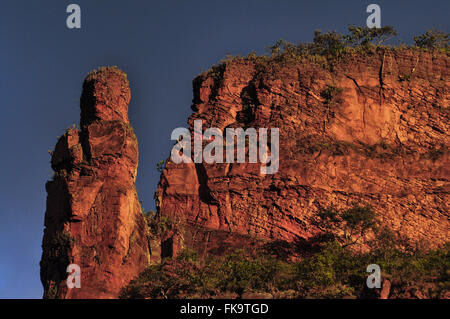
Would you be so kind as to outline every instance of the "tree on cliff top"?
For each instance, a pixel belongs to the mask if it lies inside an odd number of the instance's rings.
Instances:
[[[381,28],[374,28],[362,27],[350,26],[348,28],[349,34],[344,36],[343,38],[346,43],[353,46],[360,46],[367,47],[370,43],[375,42],[378,47],[380,45],[384,42],[396,36],[397,33],[393,26],[385,26]]]

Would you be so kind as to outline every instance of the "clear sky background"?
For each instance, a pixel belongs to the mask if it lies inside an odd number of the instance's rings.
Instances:
[[[291,42],[311,41],[315,29],[345,32],[348,24],[365,25],[367,4],[374,3],[380,4],[382,25],[393,25],[398,31],[400,40],[411,43],[412,37],[434,27],[449,32],[450,0],[407,1],[317,0],[310,1],[292,0],[162,1],[64,0],[44,1],[0,0],[0,259],[0,298],[41,298],[43,291],[39,276],[39,266],[46,200],[45,183],[52,175],[48,150],[53,150],[58,137],[74,123],[79,124],[79,100],[82,82],[88,72],[100,66],[117,65],[128,74],[132,92],[130,119],[139,140],[140,154],[137,188],[146,210],[154,208],[153,195],[159,180],[156,163],[169,156],[171,146],[170,133],[174,128],[186,125],[192,99],[192,78],[228,55],[246,55],[253,50],[263,55],[265,48],[281,38]],[[71,2],[81,5],[81,30],[71,30],[66,27],[66,8]]]

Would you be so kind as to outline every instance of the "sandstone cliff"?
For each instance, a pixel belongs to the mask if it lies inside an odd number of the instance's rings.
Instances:
[[[292,241],[313,236],[319,231],[311,223],[311,217],[321,209],[331,206],[343,209],[359,204],[367,204],[373,207],[381,224],[417,243],[432,247],[449,240],[449,218],[449,60],[447,55],[414,50],[381,48],[369,54],[350,54],[336,64],[330,66],[322,59],[307,58],[293,59],[254,57],[232,59],[214,67],[194,80],[193,112],[188,122],[192,133],[194,120],[203,119],[205,128],[212,126],[223,130],[229,127],[280,128],[280,169],[275,175],[260,175],[260,164],[175,164],[168,159],[156,193],[158,213],[171,219],[181,226],[164,238],[162,244],[164,255],[175,255],[186,246],[202,251],[220,252],[230,245],[242,246],[254,239]]]
[[[192,133],[195,119],[203,119],[203,128],[280,128],[279,169],[276,174],[261,175],[260,164],[241,163],[208,164],[204,163],[176,164],[167,159],[156,193],[157,217],[147,219],[154,232],[148,233],[135,188],[138,153],[137,141],[128,119],[129,87],[125,75],[115,68],[103,68],[90,74],[84,82],[81,100],[81,129],[70,129],[58,140],[51,162],[56,176],[45,185],[48,193],[41,267],[41,277],[47,298],[115,298],[126,284],[144,270],[149,263],[177,255],[185,247],[204,253],[222,254],[229,249],[257,246],[261,243],[282,242],[284,247],[312,238],[321,232],[314,223],[316,213],[330,206],[343,210],[358,205],[371,205],[381,224],[416,244],[429,248],[449,241],[449,133],[448,90],[449,78],[448,55],[417,50],[378,48],[372,52],[347,54],[336,63],[314,56],[287,58],[283,56],[236,58],[221,63],[193,80],[193,113],[187,122]],[[71,263],[81,267],[81,289],[68,289],[66,268]]]
[[[81,129],[70,128],[58,141],[52,155],[51,164],[55,173],[53,179],[45,184],[48,195],[41,265],[41,279],[44,286],[44,298],[114,298],[118,296],[119,290],[144,269],[148,264],[149,254],[145,224],[135,186],[138,161],[138,145],[136,137],[128,119],[128,106],[130,99],[130,91],[128,81],[125,74],[116,68],[102,68],[91,73],[84,82],[81,100]],[[77,264],[81,270],[81,288],[68,289],[66,283],[66,267],[70,264]]]

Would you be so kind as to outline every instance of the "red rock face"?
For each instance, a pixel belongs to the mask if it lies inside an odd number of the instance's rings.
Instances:
[[[147,230],[135,186],[138,158],[138,145],[136,137],[128,119],[128,104],[130,100],[130,91],[128,81],[125,74],[116,68],[103,68],[90,74],[84,82],[81,100],[81,130],[69,129],[58,141],[53,154],[51,163],[55,173],[53,180],[47,182],[46,187],[48,193],[41,265],[41,277],[44,287],[44,298],[117,298],[121,288],[142,271],[149,263],[149,252],[146,234]],[[66,267],[70,264],[78,264],[81,269],[81,288],[68,289],[66,283]]]
[[[374,209],[382,224],[413,241],[432,246],[446,242],[449,238],[449,98],[449,56],[408,50],[388,50],[366,55],[354,55],[334,66],[333,70],[319,62],[305,60],[293,62],[258,59],[237,59],[225,63],[194,79],[193,113],[188,122],[192,133],[194,120],[203,119],[203,129],[216,126],[222,130],[229,127],[280,128],[280,169],[274,175],[260,175],[260,164],[208,164],[204,163],[176,164],[168,159],[156,193],[157,205],[160,213],[187,226],[165,242],[172,246],[166,250],[174,256],[184,246],[201,246],[209,240],[203,236],[200,244],[197,236],[201,229],[208,229],[211,234],[216,230],[255,239],[293,241],[300,238],[310,238],[319,231],[310,223],[311,217],[321,209],[332,205],[339,209],[349,208],[355,205],[370,204]],[[247,244],[240,238],[240,245]]]

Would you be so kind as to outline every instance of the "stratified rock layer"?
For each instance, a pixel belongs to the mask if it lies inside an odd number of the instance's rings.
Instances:
[[[159,214],[181,222],[187,227],[163,242],[169,255],[175,255],[183,246],[206,247],[212,235],[205,236],[203,229],[218,230],[259,239],[293,241],[314,236],[318,231],[311,223],[311,217],[321,209],[331,206],[341,209],[367,204],[373,207],[382,224],[417,243],[433,246],[449,241],[449,218],[449,60],[447,55],[409,50],[380,50],[373,53],[348,56],[332,67],[306,58],[297,60],[252,58],[248,59],[236,59],[217,66],[194,80],[193,112],[188,122],[192,133],[194,120],[203,119],[203,129],[216,126],[223,131],[226,127],[280,128],[280,167],[278,173],[271,175],[260,175],[260,164],[175,164],[168,159],[156,193]],[[245,245],[245,241],[237,239],[239,245]],[[218,243],[211,243],[216,252]]]
[[[44,298],[118,298],[120,289],[143,270],[148,265],[149,253],[146,234],[147,230],[135,186],[138,161],[138,145],[136,137],[128,119],[128,106],[130,99],[130,91],[128,81],[125,74],[116,68],[102,68],[91,73],[84,82],[81,100],[81,130],[71,128],[58,140],[51,162],[56,175],[46,185],[48,195],[41,265],[41,279],[44,286]],[[68,289],[66,283],[66,267],[70,264],[77,264],[81,269],[81,288]]]

